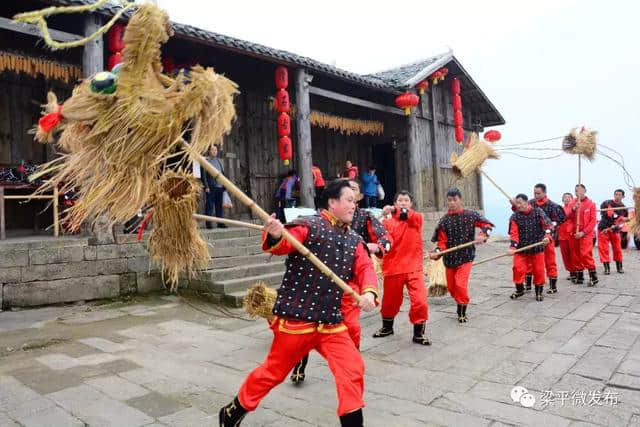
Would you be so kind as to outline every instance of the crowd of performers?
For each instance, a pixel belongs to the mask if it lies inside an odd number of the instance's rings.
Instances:
[[[273,310],[274,318],[268,323],[273,333],[273,341],[266,359],[246,377],[234,399],[219,411],[219,426],[238,426],[248,412],[255,410],[265,396],[289,376],[294,383],[303,383],[310,350],[316,350],[326,361],[335,381],[338,401],[337,414],[342,426],[363,426],[364,363],[360,353],[361,330],[359,319],[361,311],[371,311],[380,306],[382,327],[373,334],[373,338],[383,338],[394,334],[394,320],[400,311],[405,285],[410,299],[409,320],[413,327],[411,342],[425,347],[431,344],[426,331],[428,316],[427,290],[424,282],[423,215],[412,208],[413,196],[405,190],[395,194],[393,206],[384,206],[381,222],[367,211],[358,208],[357,203],[362,197],[358,183],[348,179],[339,179],[328,183],[320,199],[321,208],[316,216],[301,217],[284,225],[273,216],[264,227],[262,249],[274,255],[286,255],[286,269]],[[521,297],[534,286],[537,301],[542,301],[544,286],[548,278],[548,294],[558,293],[558,270],[555,257],[555,246],[559,246],[563,262],[573,284],[584,284],[586,269],[589,275],[588,286],[595,286],[598,282],[593,252],[597,207],[586,195],[586,187],[579,183],[574,194],[563,194],[563,207],[548,199],[545,184],[534,186],[534,199],[519,193],[512,201],[513,213],[509,221],[510,254],[513,258],[514,299]],[[475,255],[475,245],[485,243],[495,225],[477,212],[465,209],[461,192],[454,188],[447,192],[448,212],[439,221],[431,239],[437,247],[426,256],[434,260],[443,259],[448,291],[457,304],[457,321],[467,323],[468,283]],[[615,190],[614,199],[601,203],[601,220],[597,225],[599,256],[606,274],[610,274],[609,243],[612,247],[617,273],[623,273],[620,233],[628,213],[623,207],[624,190]],[[359,302],[336,285],[282,236],[284,228],[328,266],[360,296]],[[376,273],[372,257],[382,260],[383,292],[380,299]],[[451,252],[444,251],[466,243],[467,247]]]

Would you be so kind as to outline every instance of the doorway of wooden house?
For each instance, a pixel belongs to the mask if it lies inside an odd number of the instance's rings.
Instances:
[[[382,207],[385,205],[393,203],[393,197],[397,190],[396,185],[395,152],[391,143],[386,143],[382,144],[376,144],[372,146],[373,152],[373,163],[376,167],[376,174],[380,183],[383,186],[385,194],[385,199],[382,201],[378,200],[378,206]]]

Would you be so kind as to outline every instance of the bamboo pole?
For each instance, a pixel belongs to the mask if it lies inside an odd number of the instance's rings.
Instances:
[[[630,207],[618,207],[612,208],[596,209],[597,212],[609,211],[610,210],[614,211],[621,210],[634,210],[636,209],[632,206],[628,206]]]
[[[58,193],[58,189],[57,185],[53,185],[53,220],[54,232],[54,236],[57,237],[59,236],[59,219],[58,215],[59,207]]]
[[[488,180],[508,199],[511,204],[514,204],[513,198],[503,189],[485,172],[480,168],[478,168],[478,171]]]
[[[202,220],[219,223],[231,225],[258,230],[263,230],[265,226],[256,224],[240,221],[210,216],[198,214],[194,214],[193,217],[199,220]]]
[[[245,194],[234,184],[214,167],[201,155],[193,150],[188,142],[182,139],[182,144],[193,160],[197,161],[210,175],[224,186],[226,190],[265,222],[269,220],[271,216]],[[282,229],[282,237],[290,243],[300,254],[304,256],[311,262],[324,274],[328,277],[347,294],[350,295],[359,303],[361,299],[359,295],[347,284],[341,279],[319,259],[285,229]]]
[[[459,250],[475,245],[475,241],[471,241],[460,245],[438,252],[432,252],[439,256],[440,256]],[[429,258],[429,256],[427,256],[423,258]]]
[[[539,242],[535,243],[518,249],[512,254],[508,252],[478,261],[473,263],[473,266],[479,265],[484,263],[508,256],[511,256],[516,253],[518,253],[544,244],[544,240]]]

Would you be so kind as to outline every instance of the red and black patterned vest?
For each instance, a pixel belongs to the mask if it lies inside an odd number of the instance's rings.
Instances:
[[[598,224],[598,230],[601,231],[605,229],[610,228],[615,225],[616,222],[620,216],[624,217],[628,217],[628,212],[626,209],[616,210],[611,211],[611,216],[606,209],[609,207],[613,208],[622,207],[626,206],[622,203],[619,204],[613,200],[607,200],[600,205],[600,209],[605,209],[601,211],[601,219]]]
[[[524,247],[531,244],[539,242],[545,238],[545,229],[542,225],[542,221],[550,225],[551,223],[549,219],[542,209],[534,206],[528,214],[519,211],[513,214],[510,221],[514,221],[518,227],[519,242],[517,246],[517,249]],[[542,244],[533,248],[520,252],[523,254],[533,254],[542,252],[546,249]]]
[[[343,291],[305,257],[296,251],[288,255],[286,262],[286,271],[281,285],[277,292],[277,299],[273,309],[273,314],[289,319],[329,324],[336,324],[342,322],[342,317],[340,309]],[[346,230],[332,225],[325,219],[320,216],[315,215],[298,219],[288,223],[287,227],[303,225],[308,228],[308,236],[304,243],[307,248],[317,257],[321,260],[338,276],[346,282],[353,278],[353,267],[357,245],[363,243],[362,238],[352,230]]]
[[[460,214],[456,214],[452,215],[448,214],[441,218],[435,230],[432,238],[432,242],[438,242],[438,231],[441,230],[447,235],[447,248],[453,247],[475,240],[475,225],[476,221],[481,221],[487,223],[491,223],[475,211],[465,210]],[[446,267],[452,268],[474,260],[475,256],[475,245],[470,247],[458,250],[448,254],[443,255],[443,262]]]
[[[548,199],[546,203],[542,205],[538,205],[535,199],[530,199],[529,202],[530,206],[535,207],[541,208],[551,221],[556,222],[556,226],[562,224],[566,219],[563,207]]]
[[[390,241],[383,237],[388,233],[382,224],[382,223],[372,216],[370,212],[356,207],[351,225],[351,229],[361,236],[366,243],[371,243],[368,231],[367,224],[370,220],[372,226],[372,230],[377,237],[378,243],[387,248],[387,242],[389,245],[387,251],[390,250]]]

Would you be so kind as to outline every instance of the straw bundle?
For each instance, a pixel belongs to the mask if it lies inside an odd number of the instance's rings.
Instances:
[[[433,260],[429,258],[425,258],[425,264],[424,269],[426,273],[428,281],[427,291],[429,297],[439,297],[447,295],[448,291],[446,279],[446,272],[442,257],[437,260]]]
[[[470,174],[477,170],[488,158],[498,159],[499,155],[493,147],[485,141],[478,138],[477,134],[472,134],[472,136],[468,146],[460,156],[453,152],[451,156],[452,172],[459,178],[465,178]]]
[[[574,154],[583,155],[591,161],[594,159],[596,148],[597,131],[590,131],[582,127],[579,132],[576,128],[572,129],[570,133],[563,139],[562,145],[562,149],[569,154]]]
[[[162,176],[156,186],[152,198],[154,227],[149,239],[149,251],[152,259],[161,265],[168,278],[172,292],[176,290],[180,272],[184,271],[192,275],[196,269],[205,269],[210,258],[207,245],[199,233],[196,220],[193,216],[196,210],[197,198],[201,190],[199,181],[185,172],[178,173],[169,171]]]
[[[249,289],[243,299],[243,306],[247,313],[253,318],[258,317],[262,317],[271,322],[274,316],[272,312],[277,296],[277,291],[269,287],[263,282],[257,282]]]
[[[379,282],[383,281],[383,273],[382,266],[381,262],[376,256],[372,255],[371,258],[376,275]]]
[[[635,209],[634,212],[634,216],[631,220],[629,224],[629,228],[632,233],[640,239],[640,218],[638,215],[640,207],[640,186],[633,189],[634,192],[633,197]]]
[[[64,103],[61,111],[66,128],[60,145],[69,155],[50,164],[44,165],[42,169],[58,168],[48,186],[64,182],[66,187],[79,188],[78,203],[68,210],[68,220],[74,229],[87,219],[106,213],[110,221],[123,222],[135,215],[139,208],[150,200],[153,182],[159,177],[162,162],[179,147],[181,136],[187,127],[193,127],[191,147],[200,154],[212,144],[221,143],[224,135],[230,131],[234,115],[233,96],[237,91],[235,83],[209,69],[197,66],[192,69],[188,80],[182,72],[175,80],[161,74],[160,49],[172,33],[167,14],[152,4],[143,4],[131,18],[124,34],[125,47],[123,64],[117,78],[117,87],[114,94],[92,93],[87,80],[76,87],[71,98]]]

